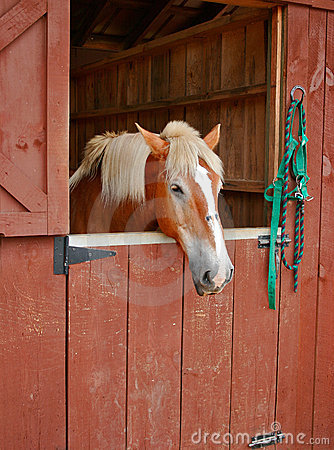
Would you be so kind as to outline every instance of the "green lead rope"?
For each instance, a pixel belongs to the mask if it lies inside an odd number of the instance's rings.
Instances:
[[[294,91],[298,88],[303,91],[303,97],[305,92],[302,87],[296,85],[291,92],[292,101],[287,116],[285,130],[285,146],[284,155],[276,177],[273,182],[265,191],[264,195],[267,201],[273,202],[271,227],[269,265],[268,288],[269,308],[276,310],[276,280],[278,276],[278,268],[276,262],[279,263],[278,250],[276,242],[279,223],[281,205],[282,203],[281,253],[282,261],[286,267],[294,272],[294,291],[297,292],[298,282],[298,268],[303,255],[304,245],[304,202],[312,199],[308,195],[306,184],[309,180],[307,173],[307,150],[306,145],[308,140],[306,136],[306,120],[304,108],[302,103],[303,99],[294,101],[293,96]],[[286,230],[287,204],[289,200],[296,200],[296,206],[295,228],[294,249],[294,255],[293,264],[290,265],[287,261],[285,251],[287,240]],[[293,123],[297,109],[299,120],[299,131],[298,129],[299,142],[294,139],[292,133]],[[289,168],[291,163],[296,183],[296,187],[288,193]],[[273,195],[268,195],[268,190],[273,190]]]

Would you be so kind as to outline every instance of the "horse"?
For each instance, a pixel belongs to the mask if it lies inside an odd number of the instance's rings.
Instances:
[[[82,163],[70,179],[71,201],[71,233],[89,233],[160,230],[177,241],[187,256],[195,288],[200,296],[219,293],[231,281],[234,268],[228,255],[224,239],[223,230],[218,211],[218,195],[223,185],[223,169],[221,160],[213,150],[219,142],[220,132],[220,124],[216,125],[202,140],[200,133],[184,121],[170,121],[159,135],[146,130],[136,123],[138,133],[123,132],[119,133],[109,132],[94,137],[86,145]]]

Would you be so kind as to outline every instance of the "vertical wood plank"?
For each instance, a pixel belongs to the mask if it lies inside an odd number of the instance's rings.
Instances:
[[[1,392],[0,399],[0,447],[4,449],[35,448],[66,448],[66,439],[65,420],[66,416],[65,401],[65,350],[66,294],[65,277],[53,275],[53,239],[48,237],[34,238],[0,238],[0,340],[1,344],[0,361]]]
[[[247,442],[236,441],[237,433],[244,433],[247,439],[259,433],[272,431],[271,427],[275,416],[277,340],[278,317],[276,313],[268,308],[267,291],[267,272],[268,250],[264,249],[259,249],[257,240],[236,241],[235,268],[234,308],[233,345],[233,357],[232,378],[230,431],[233,441],[231,449],[244,448]]]
[[[122,106],[126,105],[127,97],[127,84],[128,64],[126,63],[120,63],[117,67],[117,104],[118,106]]]
[[[222,54],[221,61],[222,65],[221,72],[221,89],[228,89],[244,85],[245,81],[245,29],[242,28],[237,30],[222,33]]]
[[[314,378],[316,321],[316,309],[319,237],[320,204],[321,192],[321,155],[323,128],[323,106],[324,90],[323,77],[325,70],[325,46],[326,12],[295,5],[288,8],[287,91],[286,101],[289,106],[290,100],[289,95],[292,87],[297,84],[304,86],[307,92],[304,102],[307,117],[308,155],[309,160],[308,171],[311,178],[308,189],[311,195],[315,197],[313,201],[305,204],[305,245],[304,254],[299,271],[299,285],[297,295],[293,291],[293,274],[284,268],[281,275],[280,324],[277,408],[277,421],[282,424],[282,429],[296,437],[300,433],[304,433],[306,443],[312,435]],[[290,205],[287,215],[291,218],[288,230],[289,235],[294,236],[294,223],[295,205]],[[312,85],[316,72],[320,77],[318,85],[315,90]],[[288,261],[292,259],[292,249],[287,250]],[[318,120],[314,120],[313,111],[317,111]],[[286,442],[283,447],[290,448],[291,443]]]
[[[221,70],[222,44],[221,35],[214,35],[214,36],[206,38],[204,44],[203,56],[204,76],[204,92],[208,92],[218,90],[220,89],[221,77]]]
[[[139,61],[135,60],[130,62],[128,66],[127,81],[127,105],[133,105],[138,104],[138,62]]]
[[[138,89],[138,104],[147,103],[151,101],[151,77],[152,73],[151,62],[151,56],[149,55],[138,60],[138,77],[137,81],[138,85],[137,89]]]
[[[334,236],[332,223],[334,194],[334,151],[332,141],[332,134],[334,125],[333,114],[333,88],[334,52],[333,42],[334,24],[334,12],[328,12],[327,23],[326,66],[324,117],[323,161],[322,174],[321,226],[320,235],[319,287],[318,296],[317,339],[314,408],[313,415],[314,419],[313,434],[314,438],[329,438],[329,444],[324,441],[317,446],[320,450],[333,446],[334,438],[334,396],[334,377],[333,366],[334,344],[334,311],[331,304],[334,290],[333,275],[334,266],[333,261],[333,249]],[[314,75],[312,88],[320,84],[320,79]]]
[[[170,89],[169,94],[171,98],[183,97],[186,92],[185,84],[186,64],[186,45],[180,45],[175,47],[171,48],[170,53]]]
[[[179,444],[180,400],[180,370],[181,348],[183,258],[181,250],[174,244],[135,246],[130,247],[129,285],[129,305],[128,372],[128,407],[127,442],[128,448],[178,448]]]
[[[60,4],[58,0],[49,0],[48,5],[47,52],[47,183],[48,205],[48,234],[67,234],[69,230],[69,204],[68,173],[69,163],[68,159],[69,135],[69,38],[70,31],[69,12],[70,3],[68,0]]]
[[[221,444],[225,447],[229,447],[224,437],[229,431],[231,375],[233,304],[233,281],[219,295],[199,297],[196,293],[187,261],[186,264],[184,290],[184,310],[182,360],[182,393],[181,448],[191,448],[197,444],[201,449],[207,444],[209,448],[214,448],[213,444]],[[235,242],[229,241],[227,246],[232,262],[234,259]],[[208,436],[203,435],[208,432]]]
[[[244,101],[239,101],[222,103],[221,108],[221,121],[222,125],[221,134],[221,152],[220,156],[224,164],[225,172],[229,178],[236,179],[243,179],[243,168],[244,166],[243,161],[246,156],[244,151],[245,135],[244,115],[245,115]]]
[[[203,78],[203,39],[195,39],[187,43],[186,52],[186,94],[191,95],[200,94],[203,90],[204,79]]]
[[[266,58],[265,37],[265,22],[256,22],[247,26],[246,29],[245,62],[245,81],[247,85],[253,85],[265,83],[266,79]]]
[[[151,90],[152,94],[152,101],[154,101],[169,98],[169,63],[170,65],[169,51],[165,51],[164,53],[152,56],[151,63],[151,80],[152,86]]]
[[[243,170],[242,177],[243,179],[264,181],[265,173],[265,123],[266,103],[266,99],[263,95],[254,99],[245,100],[244,105],[245,123],[244,142],[243,151],[244,155],[243,162]]]
[[[68,359],[68,435],[70,448],[125,448],[126,390],[127,318],[127,296],[128,252],[127,247],[116,247],[116,257],[74,265],[70,267],[68,286],[69,300]]]

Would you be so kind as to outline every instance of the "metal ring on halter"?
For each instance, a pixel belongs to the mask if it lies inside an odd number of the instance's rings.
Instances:
[[[292,103],[294,100],[294,94],[297,89],[301,90],[302,92],[302,97],[300,101],[300,103],[302,103],[304,98],[304,96],[306,93],[305,89],[301,86],[299,85],[297,85],[293,87],[290,93]]]

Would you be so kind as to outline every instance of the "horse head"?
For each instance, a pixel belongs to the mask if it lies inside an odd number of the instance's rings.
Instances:
[[[215,126],[204,139],[200,138],[198,133],[186,124],[182,122],[170,122],[162,133],[158,135],[137,126],[150,149],[153,156],[159,163],[155,193],[155,212],[158,224],[161,230],[167,235],[174,238],[181,246],[187,256],[195,287],[199,295],[213,294],[221,292],[225,285],[231,281],[234,268],[228,255],[224,239],[223,230],[218,211],[218,195],[222,187],[222,169],[221,162],[213,150],[219,141],[220,125]],[[193,147],[198,147],[190,149],[189,138]]]

